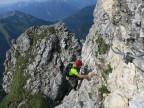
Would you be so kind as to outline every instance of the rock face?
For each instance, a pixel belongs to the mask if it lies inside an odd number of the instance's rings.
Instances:
[[[98,0],[94,13],[94,24],[90,30],[82,49],[82,58],[84,65],[81,70],[82,73],[86,72],[86,74],[89,72],[93,72],[95,76],[91,79],[84,79],[79,82],[78,91],[71,91],[67,96],[63,97],[64,92],[63,79],[61,75],[62,64],[66,64],[67,57],[70,57],[68,60],[71,61],[75,55],[80,55],[75,53],[71,56],[69,50],[71,45],[76,45],[71,49],[75,50],[76,48],[80,49],[80,45],[74,44],[79,42],[70,36],[72,35],[57,26],[58,29],[53,33],[53,29],[49,29],[52,33],[50,36],[45,27],[35,28],[31,28],[18,39],[11,49],[7,54],[7,59],[5,63],[6,67],[3,88],[4,86],[5,90],[11,94],[13,87],[12,82],[22,82],[18,87],[15,85],[18,90],[22,86],[24,90],[30,90],[31,94],[41,92],[58,104],[56,108],[144,108],[144,69],[143,58],[141,58],[144,54],[144,27],[143,23],[144,15],[144,1],[138,0]],[[25,100],[20,98],[19,106],[23,106],[27,102],[29,98]],[[21,78],[21,79],[15,81],[14,78]],[[23,82],[22,78],[24,78],[26,83]],[[15,103],[12,101],[10,105]],[[38,35],[35,38],[35,33]],[[137,57],[135,59],[130,57]],[[140,54],[141,56],[135,56]],[[47,34],[46,36],[42,33]],[[60,100],[62,100],[59,104]],[[17,73],[19,74],[12,74]]]
[[[3,81],[3,87],[8,94],[8,97],[13,96],[13,100],[12,98],[7,104],[11,107],[16,107],[20,106],[19,108],[27,107],[30,103],[32,97],[33,99],[35,94],[41,94],[47,98],[50,104],[49,107],[52,107],[58,104],[68,92],[68,84],[62,74],[64,66],[69,62],[71,62],[75,60],[80,56],[81,52],[81,45],[79,41],[74,36],[71,32],[66,29],[62,23],[60,23],[50,26],[32,27],[23,33],[17,40],[13,40],[13,44],[10,50],[6,53],[5,69]],[[24,95],[20,97],[15,94]],[[32,95],[33,96],[28,96],[28,95]]]
[[[144,11],[144,1],[138,0],[137,1],[133,0],[98,0],[94,13],[94,24],[90,30],[90,31],[83,46],[82,53],[82,58],[84,62],[84,65],[88,67],[87,71],[95,73],[95,76],[90,80],[84,79],[79,90],[76,92],[71,91],[69,95],[62,101],[61,105],[60,105],[55,108],[69,108],[67,107],[74,108],[143,108],[144,106],[144,74],[144,59],[139,57],[132,60],[128,55],[126,56],[127,52],[133,55],[144,55],[144,28],[143,24],[144,16],[143,17]]]

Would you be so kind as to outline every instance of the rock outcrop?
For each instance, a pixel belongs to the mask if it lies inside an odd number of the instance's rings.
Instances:
[[[69,32],[60,25],[53,26],[56,27],[55,32],[53,27],[44,27],[44,26],[37,28],[31,28],[23,34],[15,41],[13,41],[13,46],[7,54],[7,59],[5,63],[6,68],[3,87],[10,95],[18,97],[19,99],[18,103],[19,107],[27,105],[28,101],[33,100],[33,96],[26,96],[28,93],[32,95],[39,93],[45,94],[48,100],[47,101],[51,100],[56,105],[56,108],[143,108],[144,106],[144,61],[142,57],[144,54],[144,27],[143,23],[144,17],[144,1],[138,0],[98,0],[94,13],[94,24],[91,28],[82,49],[82,54],[81,54],[84,65],[82,68],[81,73],[86,72],[85,75],[89,72],[93,72],[95,76],[91,79],[84,79],[79,82],[78,91],[71,90],[69,94],[66,95],[67,91],[66,82],[65,80],[65,84],[61,73],[64,65],[69,61],[73,61],[80,53],[81,48],[77,40],[75,40]],[[23,98],[19,97],[15,94],[19,94],[21,93],[23,94]],[[10,101],[9,106],[17,103]],[[30,92],[23,93],[22,89]],[[12,91],[20,89],[19,92]],[[36,95],[36,99],[41,96]],[[76,50],[77,54],[74,50]]]
[[[140,57],[136,59],[130,58],[129,53],[135,57],[135,55],[144,55],[144,33],[143,29],[144,29],[143,23],[144,17],[143,15],[144,11],[144,1],[138,0],[137,1],[133,0],[98,0],[94,13],[94,24],[90,30],[90,31],[83,46],[82,53],[82,58],[86,67],[88,67],[88,71],[96,74],[89,82],[87,79],[84,79],[80,88],[77,92],[70,91],[72,92],[68,95],[70,96],[65,97],[61,104],[55,108],[65,108],[69,107],[74,108],[144,108],[144,86],[143,88],[144,82],[144,59]]]
[[[34,102],[41,101],[41,97],[48,101],[49,107],[53,107],[59,103],[68,92],[68,88],[69,84],[68,83],[62,74],[64,66],[69,62],[71,62],[77,59],[81,54],[81,45],[79,40],[74,37],[74,34],[67,30],[62,23],[59,23],[54,25],[49,26],[33,27],[30,28],[22,34],[21,35],[17,40],[13,40],[12,42],[13,44],[10,50],[6,53],[5,69],[3,81],[3,87],[4,89],[8,94],[9,101],[6,104],[10,107],[17,107],[19,108],[28,107],[34,108],[34,105],[31,106],[31,104],[34,100]]]

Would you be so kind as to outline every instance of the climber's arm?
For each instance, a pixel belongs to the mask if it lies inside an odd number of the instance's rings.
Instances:
[[[77,73],[79,74],[76,74],[77,77],[82,78],[89,78],[93,77],[93,74],[91,73],[87,74],[89,75],[84,75]]]

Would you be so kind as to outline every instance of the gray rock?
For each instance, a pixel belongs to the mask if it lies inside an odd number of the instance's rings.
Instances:
[[[105,53],[98,52],[106,49],[99,45],[100,41],[108,45],[112,45],[111,47],[118,52],[120,51],[125,53],[128,52],[132,53],[133,55],[140,54],[144,54],[143,30],[143,7],[144,1],[138,0],[98,0],[96,7],[94,11],[94,23],[87,37],[82,49],[82,60],[84,61],[84,65],[88,67],[88,71],[93,72],[96,74],[90,81],[85,79],[82,83],[79,90],[75,92],[76,91],[71,91],[69,95],[65,97],[61,104],[56,107],[57,108],[115,108],[143,108],[144,103],[143,101],[144,97],[143,93],[144,77],[144,72],[143,68],[144,66],[143,62],[136,59],[131,63],[126,64],[123,59],[122,55],[119,55],[115,53],[110,49]],[[109,94],[105,95],[98,90],[103,86],[101,85],[105,85],[110,92]],[[105,73],[108,68],[108,64],[112,69],[112,72],[108,73]],[[101,37],[102,41],[98,38]],[[96,54],[97,51],[97,56]]]
[[[83,43],[82,54],[81,56],[85,67],[87,68],[85,73],[92,72],[96,75],[91,79],[85,79],[79,82],[78,91],[70,91],[70,93],[66,95],[66,92],[68,85],[62,75],[62,70],[64,65],[71,61],[74,61],[81,53],[81,46],[78,41],[61,23],[52,26],[51,31],[49,26],[33,27],[28,30],[17,39],[15,44],[13,44],[12,48],[7,52],[5,64],[4,81],[3,86],[6,92],[10,93],[10,88],[16,76],[15,75],[16,69],[21,70],[20,74],[27,77],[23,88],[26,90],[30,90],[32,95],[41,92],[48,98],[49,103],[57,105],[56,108],[143,108],[144,102],[143,103],[144,95],[144,65],[142,61],[135,59],[131,62],[126,63],[121,55],[116,54],[111,48],[111,47],[116,51],[120,51],[124,53],[129,52],[134,55],[144,53],[144,26],[143,22],[144,16],[144,1],[138,0],[98,0],[96,7],[94,11],[94,23],[87,37],[85,42]],[[110,93],[103,93],[99,88],[103,87],[104,84],[105,86]],[[26,64],[23,63],[19,65],[16,63],[21,61],[20,57],[25,59],[21,59],[24,61],[26,60]],[[54,31],[53,26],[56,31]],[[80,72],[84,74],[85,72]],[[81,70],[85,71],[85,69]]]
[[[76,60],[78,55],[79,57],[81,53],[74,53],[74,50],[80,50],[81,48],[80,44],[76,38],[75,39],[74,35],[67,30],[62,23],[59,23],[54,25],[49,26],[33,27],[30,28],[17,39],[16,42],[7,53],[7,57],[5,63],[5,67],[4,78],[3,87],[7,93],[11,93],[10,90],[12,85],[17,86],[13,83],[17,80],[21,82],[18,83],[22,83],[21,80],[24,80],[23,89],[27,91],[30,91],[30,94],[35,94],[40,93],[44,94],[47,98],[54,102],[53,104],[58,104],[67,93],[67,87],[63,87],[68,83],[65,80],[63,74],[62,76],[63,70],[63,66],[67,64],[68,62],[72,62],[70,58],[69,57],[73,56],[73,60]],[[65,47],[63,47],[62,41],[65,40]],[[19,107],[21,107],[22,106],[20,102]],[[71,47],[75,47],[72,50]],[[60,94],[59,90],[61,90]]]

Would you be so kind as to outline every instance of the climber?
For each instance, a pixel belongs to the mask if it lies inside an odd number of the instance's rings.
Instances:
[[[92,78],[94,75],[92,73],[86,74],[88,75],[83,75],[79,73],[80,68],[82,65],[82,61],[78,59],[78,60],[75,61],[72,66],[68,73],[69,75],[66,76],[66,78],[70,83],[73,89],[76,90],[78,84],[78,80],[82,80],[84,78]]]

